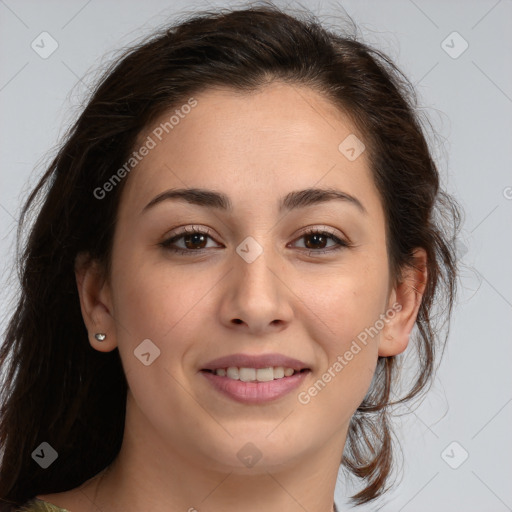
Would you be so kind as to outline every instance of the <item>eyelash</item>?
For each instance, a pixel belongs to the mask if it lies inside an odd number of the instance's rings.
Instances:
[[[193,227],[190,229],[186,228],[172,237],[158,244],[164,248],[175,253],[189,256],[201,254],[208,249],[204,248],[195,250],[172,247],[172,244],[186,235],[191,234],[202,234],[212,238],[210,229],[204,230]],[[326,236],[335,242],[339,246],[326,249],[310,249],[306,251],[308,256],[330,253],[352,246],[349,242],[342,240],[327,229],[322,229],[310,228],[303,232],[297,240],[315,234]]]

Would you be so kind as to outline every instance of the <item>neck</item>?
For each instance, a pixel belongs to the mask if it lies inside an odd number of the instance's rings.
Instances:
[[[188,452],[163,442],[161,438],[144,419],[129,397],[122,448],[114,462],[83,490],[101,511],[121,510],[130,511],[150,509],[154,512],[177,510],[192,512],[203,510],[222,510],[226,512],[239,512],[242,506],[245,512],[259,512],[263,509],[267,512],[334,512],[333,498],[345,436],[341,439],[338,435],[301,459],[297,458],[291,464],[270,465],[256,464],[250,468],[224,467],[214,460],[190,457]]]

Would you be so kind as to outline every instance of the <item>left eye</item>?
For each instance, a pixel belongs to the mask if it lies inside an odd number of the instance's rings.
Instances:
[[[319,252],[321,253],[339,249],[342,247],[347,247],[348,244],[331,233],[325,231],[317,230],[312,230],[302,234],[298,240],[303,239],[311,240],[305,244],[307,249],[313,250],[313,252]],[[335,243],[331,247],[332,249],[323,250],[326,246],[326,244],[329,239]]]
[[[208,237],[213,240],[209,231],[202,231],[197,229],[185,230],[159,244],[163,247],[176,253],[187,254],[202,252],[206,247]],[[308,254],[320,254],[335,251],[350,245],[330,232],[319,230],[310,230],[300,236],[297,240],[303,239],[308,240],[305,244],[304,249],[308,249]],[[329,240],[335,243],[326,249],[326,245]],[[184,247],[176,244],[183,239]]]

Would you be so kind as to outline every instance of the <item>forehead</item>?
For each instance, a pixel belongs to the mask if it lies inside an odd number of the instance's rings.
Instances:
[[[140,209],[156,195],[169,188],[197,187],[222,190],[233,198],[235,208],[251,202],[251,197],[285,196],[290,190],[318,186],[342,186],[349,193],[376,193],[368,166],[367,156],[364,151],[353,161],[339,148],[342,142],[353,137],[362,142],[363,138],[349,118],[323,96],[307,87],[276,82],[250,93],[224,88],[208,89],[166,112],[140,134],[136,148],[151,138],[153,147],[130,174],[123,194],[125,202]]]

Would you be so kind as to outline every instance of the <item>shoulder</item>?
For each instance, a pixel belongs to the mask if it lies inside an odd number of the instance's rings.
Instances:
[[[27,502],[15,511],[18,512],[70,512],[70,511],[56,506],[48,502],[42,500],[35,497]]]

